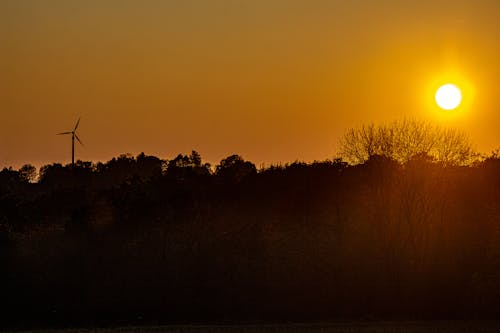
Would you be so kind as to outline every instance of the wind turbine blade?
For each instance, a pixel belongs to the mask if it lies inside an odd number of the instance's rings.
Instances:
[[[73,131],[77,131],[76,130],[79,125],[80,119],[82,118],[79,117]]]
[[[79,143],[83,146],[85,145],[83,143],[79,138],[75,133],[75,137]]]
[[[63,135],[72,134],[72,132],[64,132],[56,134],[57,135]]]

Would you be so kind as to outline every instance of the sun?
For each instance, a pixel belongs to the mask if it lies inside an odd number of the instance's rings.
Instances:
[[[454,84],[450,83],[443,85],[436,91],[435,98],[436,102],[441,109],[448,110],[452,110],[457,108],[461,104],[462,98],[462,94],[460,89]]]

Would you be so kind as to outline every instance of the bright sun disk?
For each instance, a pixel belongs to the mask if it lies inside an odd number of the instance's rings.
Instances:
[[[445,110],[453,110],[459,106],[462,100],[462,96],[461,91],[456,85],[452,84],[445,84],[438,89],[435,95],[435,99],[438,106]]]

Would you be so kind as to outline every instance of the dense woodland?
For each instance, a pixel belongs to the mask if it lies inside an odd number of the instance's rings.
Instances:
[[[18,327],[62,325],[88,325],[158,323],[305,321],[357,319],[500,318],[500,158],[495,154],[467,167],[438,163],[426,154],[419,154],[402,163],[387,157],[374,155],[362,164],[351,165],[341,160],[290,164],[257,169],[254,164],[236,155],[226,158],[214,167],[204,163],[197,152],[167,160],[141,154],[136,157],[124,155],[104,163],[77,162],[74,166],[55,164],[41,167],[38,177],[36,168],[25,166],[19,170],[5,169],[0,172],[0,279],[1,325]]]

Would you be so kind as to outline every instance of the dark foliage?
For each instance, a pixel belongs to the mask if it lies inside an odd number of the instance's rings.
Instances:
[[[435,163],[425,155],[415,156],[403,165],[386,157],[373,156],[364,164],[350,166],[340,160],[275,166],[257,171],[253,164],[236,155],[229,156],[213,169],[195,152],[166,161],[142,154],[136,157],[123,155],[106,163],[77,162],[74,166],[50,165],[41,168],[38,183],[34,183],[34,169],[27,165],[20,170],[5,169],[0,172],[0,289],[2,308],[0,322],[2,326],[88,325],[150,323],[331,320],[353,318],[407,319],[424,318],[499,318],[500,311],[500,158],[493,156],[474,166],[461,167]]]

